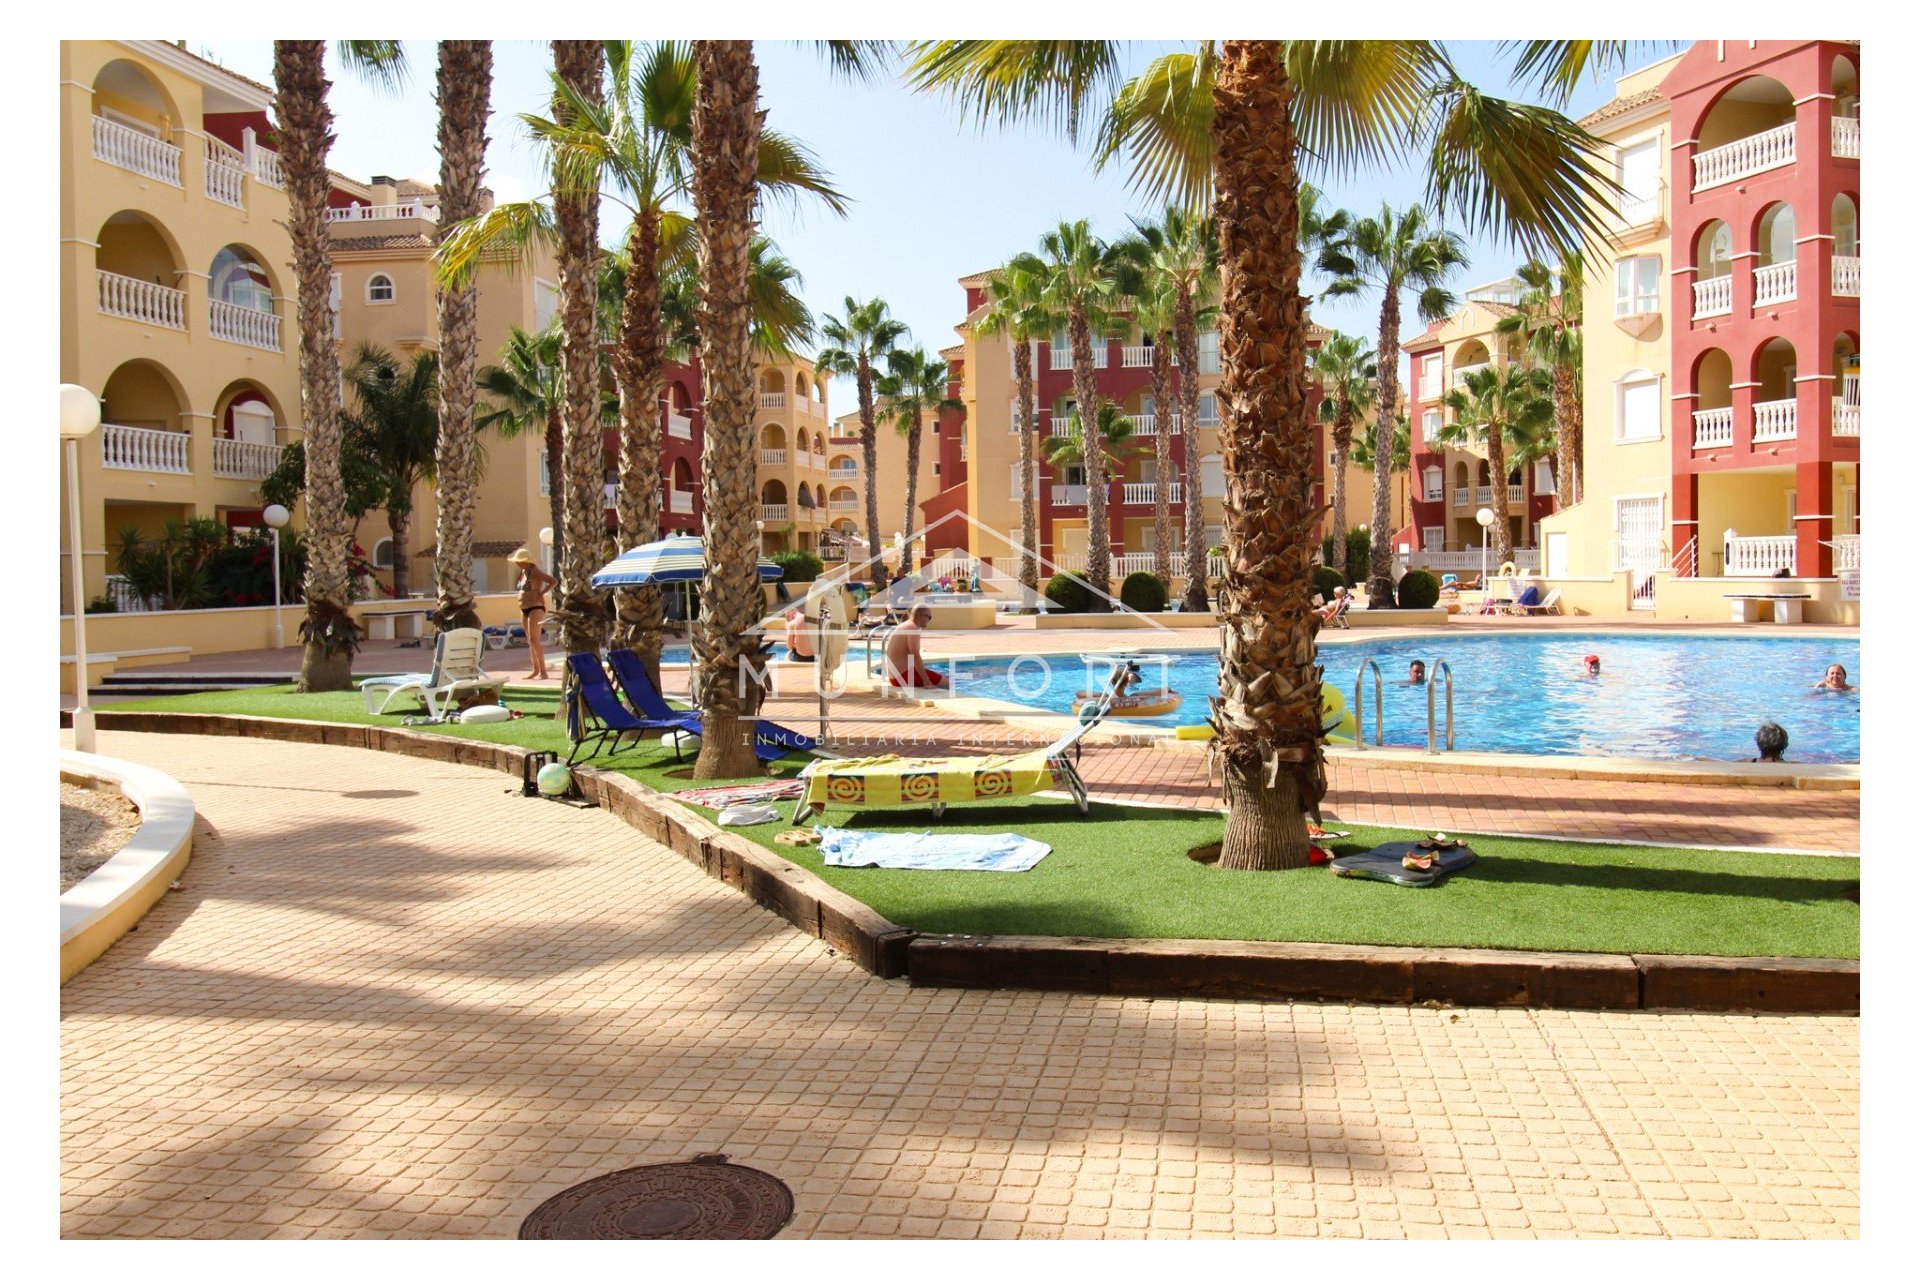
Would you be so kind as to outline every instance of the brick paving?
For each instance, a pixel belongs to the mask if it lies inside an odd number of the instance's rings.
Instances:
[[[495,773],[368,752],[256,740],[103,733],[101,750],[169,771],[192,792],[206,824],[181,890],[62,992],[62,1231],[69,1236],[500,1237],[557,1190],[611,1169],[716,1150],[787,1180],[798,1205],[788,1236],[1005,1238],[1370,1236],[1849,1237],[1858,1235],[1858,1021],[1849,1018],[1704,1016],[1252,1003],[914,989],[868,976],[604,813],[522,800]]]

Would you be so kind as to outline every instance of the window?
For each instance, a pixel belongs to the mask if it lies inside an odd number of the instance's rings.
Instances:
[[[1616,317],[1659,312],[1660,308],[1660,272],[1661,260],[1656,256],[1621,258],[1616,265]]]
[[[933,476],[938,477],[941,473],[941,464],[936,460],[932,465],[932,472]]]
[[[1649,221],[1659,213],[1661,155],[1657,138],[1620,150],[1618,162],[1618,179],[1623,190],[1619,198],[1619,207],[1623,222],[1630,226]]]
[[[395,295],[394,283],[390,277],[383,273],[376,273],[368,279],[366,294],[369,303],[390,303],[394,301]]]
[[[968,440],[963,430],[959,438],[959,460],[963,462],[968,461]]]
[[[1444,527],[1424,527],[1420,530],[1422,550],[1438,552],[1444,549]]]
[[[1419,398],[1425,400],[1438,399],[1440,392],[1440,383],[1442,356],[1438,352],[1422,357],[1420,365]]]
[[[1216,394],[1212,392],[1203,392],[1198,397],[1199,425],[1204,426],[1218,426],[1220,419]]]
[[[1533,488],[1536,495],[1554,495],[1556,491],[1551,463],[1546,459],[1538,459],[1535,464],[1535,468]]]
[[[1020,480],[1021,464],[1017,463],[1010,464],[1010,496],[1016,499],[1020,497]],[[1037,496],[1040,491],[1041,467],[1035,466],[1034,491]]]
[[[394,546],[392,538],[383,538],[377,542],[373,550],[372,563],[376,568],[391,569],[394,565]]]
[[[1224,532],[1224,525],[1205,525],[1203,532],[1203,540],[1209,549],[1224,546],[1225,539]]]
[[[1200,467],[1203,497],[1225,497],[1224,465],[1221,455],[1211,454],[1201,458]]]
[[[1441,431],[1443,424],[1443,414],[1437,410],[1426,410],[1422,416],[1422,442],[1432,442],[1436,435]]]
[[[1659,377],[1644,370],[1628,371],[1616,384],[1616,442],[1633,442],[1659,440],[1661,436],[1661,381]]]
[[[1437,466],[1431,466],[1423,470],[1424,500],[1432,502],[1441,500],[1443,496],[1443,470]]]
[[[1217,330],[1208,330],[1198,333],[1198,356],[1200,373],[1220,373],[1219,336]]]
[[[555,282],[536,277],[534,281],[534,331],[544,329],[558,311],[559,288]]]

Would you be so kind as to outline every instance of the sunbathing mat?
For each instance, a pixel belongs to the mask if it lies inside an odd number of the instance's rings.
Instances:
[[[751,802],[765,802],[797,798],[802,793],[803,785],[797,778],[756,783],[684,790],[668,793],[672,799],[714,809],[721,809],[736,804]]]
[[[819,761],[804,770],[808,804],[852,807],[955,803],[1022,796],[1055,785],[1045,749],[1012,755],[959,758],[905,758],[891,755],[849,760]]]
[[[1330,862],[1330,870],[1337,876],[1375,880],[1411,887],[1429,887],[1476,861],[1476,856],[1469,846],[1462,844],[1438,852],[1421,849],[1415,842],[1393,842],[1362,853],[1340,857]],[[1433,866],[1426,870],[1405,867],[1402,860],[1410,854],[1426,855],[1432,853]]]
[[[988,835],[876,832],[819,827],[819,845],[825,864],[831,866],[909,869],[1025,872],[1051,852],[1051,845],[1011,833]]]

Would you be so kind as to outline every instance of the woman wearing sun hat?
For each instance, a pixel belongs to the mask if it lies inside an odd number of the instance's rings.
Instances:
[[[523,546],[512,552],[508,559],[521,570],[518,581],[519,601],[531,657],[532,668],[528,678],[543,680],[549,678],[540,637],[541,624],[546,614],[546,591],[557,583],[557,579],[541,570],[527,548]]]

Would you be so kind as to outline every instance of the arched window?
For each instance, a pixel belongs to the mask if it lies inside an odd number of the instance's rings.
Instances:
[[[1616,380],[1616,403],[1615,440],[1621,443],[1660,440],[1662,433],[1661,408],[1661,381],[1659,376],[1643,369],[1632,369]]]
[[[383,273],[377,273],[369,277],[366,288],[367,302],[372,303],[392,303],[395,299],[395,286],[391,277]]]
[[[1833,240],[1833,253],[1838,256],[1855,257],[1859,255],[1859,230],[1857,208],[1852,198],[1844,193],[1835,195],[1831,205],[1831,216]]]
[[[389,569],[394,568],[394,544],[392,538],[383,538],[376,543],[372,553],[372,563],[376,568]]]
[[[1780,202],[1769,207],[1763,214],[1760,220],[1756,247],[1759,252],[1761,266],[1767,266],[1794,262],[1796,225],[1794,211],[1790,205]]]
[[[273,311],[272,284],[263,266],[243,247],[228,245],[215,254],[209,274],[209,294],[212,299],[235,306],[268,313]]]

